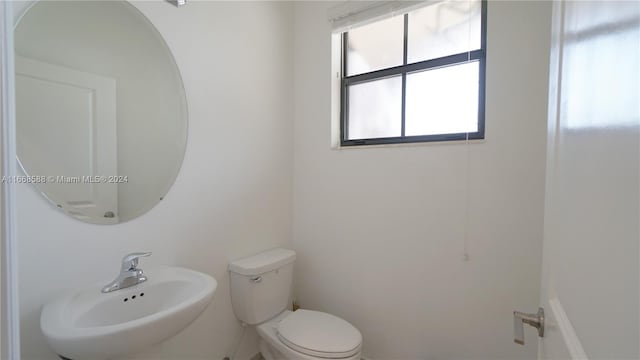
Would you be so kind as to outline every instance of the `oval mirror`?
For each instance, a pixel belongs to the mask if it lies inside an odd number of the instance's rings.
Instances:
[[[132,5],[123,1],[40,1],[31,6],[20,20],[15,30],[16,68],[16,122],[18,158],[26,176],[15,180],[31,183],[55,206],[76,219],[96,224],[114,224],[130,220],[147,212],[165,196],[178,174],[184,155],[187,136],[187,110],[183,84],[176,64],[168,47],[155,27]]]

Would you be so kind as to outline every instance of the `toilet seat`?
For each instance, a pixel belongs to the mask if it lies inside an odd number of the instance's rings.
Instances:
[[[321,312],[301,309],[290,314],[277,324],[277,336],[285,345],[294,350],[307,355],[330,359],[347,358],[354,355],[360,351],[362,337],[359,331],[346,321],[333,315]]]

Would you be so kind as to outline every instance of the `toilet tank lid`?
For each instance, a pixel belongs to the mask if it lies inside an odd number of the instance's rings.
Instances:
[[[232,261],[229,265],[229,271],[243,275],[257,275],[271,271],[294,262],[296,255],[294,251],[292,250],[281,248],[276,248],[251,256]]]

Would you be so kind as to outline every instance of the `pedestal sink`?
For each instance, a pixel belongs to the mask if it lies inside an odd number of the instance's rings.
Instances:
[[[107,359],[115,356],[134,353],[154,344],[164,341],[181,331],[200,315],[210,302],[217,285],[216,280],[210,276],[196,271],[178,267],[151,268],[145,272],[149,276],[149,280],[134,286],[109,293],[102,293],[101,289],[106,283],[100,283],[63,295],[44,306],[41,315],[41,329],[46,339],[55,352],[63,357],[76,360],[95,359]]]

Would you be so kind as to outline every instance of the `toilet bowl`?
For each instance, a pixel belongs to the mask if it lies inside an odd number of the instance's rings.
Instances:
[[[298,310],[294,312],[286,310],[275,318],[259,325],[256,329],[261,338],[260,350],[266,360],[294,359],[305,360],[330,359],[353,360],[360,359],[361,353],[362,337],[359,331],[346,321],[327,313],[307,310]]]
[[[256,330],[261,338],[260,351],[266,360],[309,360],[330,359],[353,360],[360,359],[362,344],[362,334],[352,325],[339,317],[323,312],[301,309],[293,312],[286,309],[289,303],[295,254],[292,250],[278,248],[231,262],[229,268],[232,304],[236,318],[249,325],[256,325]]]

